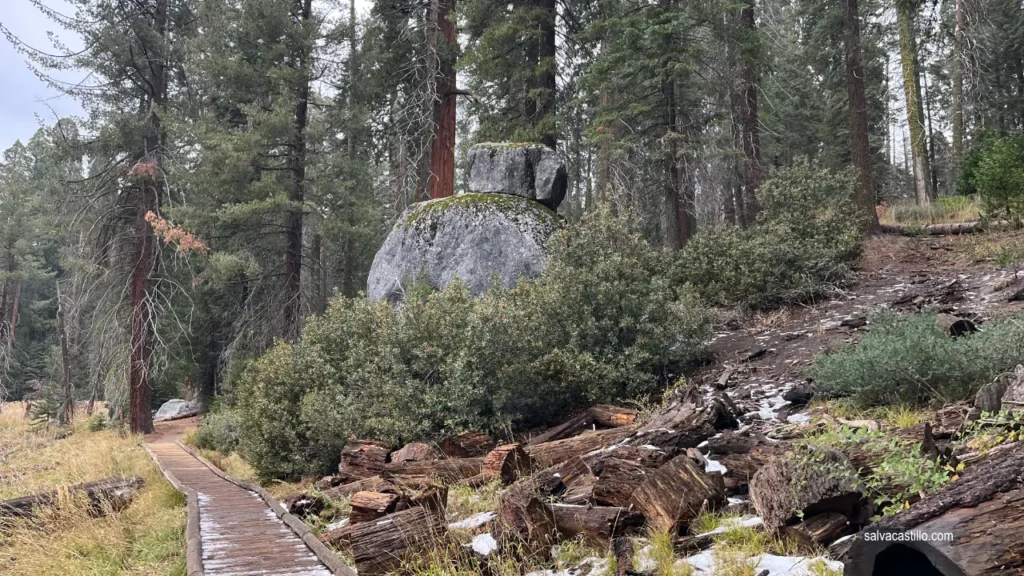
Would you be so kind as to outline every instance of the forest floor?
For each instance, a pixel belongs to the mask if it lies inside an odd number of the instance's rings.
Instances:
[[[928,310],[968,319],[982,326],[987,321],[1024,311],[1024,302],[1010,302],[1009,297],[1024,286],[1024,273],[1011,267],[998,266],[1003,254],[1024,245],[1024,231],[960,236],[920,237],[879,236],[869,241],[857,268],[857,280],[847,289],[828,300],[730,319],[723,330],[716,334],[711,345],[715,360],[689,376],[706,390],[725,389],[750,421],[803,421],[780,395],[807,380],[806,369],[817,355],[829,353],[841,345],[855,343],[867,328],[867,318],[885,306],[904,312]]]

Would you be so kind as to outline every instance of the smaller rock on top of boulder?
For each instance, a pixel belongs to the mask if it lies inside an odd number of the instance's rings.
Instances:
[[[468,188],[470,193],[485,194],[508,194],[534,200],[553,210],[557,208],[565,197],[567,186],[567,172],[555,150],[538,144],[485,143],[476,145],[470,150],[468,158]]]

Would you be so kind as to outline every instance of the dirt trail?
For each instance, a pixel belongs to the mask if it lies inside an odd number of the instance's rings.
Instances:
[[[1024,302],[1008,302],[1009,296],[1024,286],[1024,274],[1017,275],[1013,269],[1000,269],[983,257],[999,245],[1022,240],[1022,235],[1016,233],[966,237],[920,238],[898,238],[884,237],[870,241],[858,268],[856,283],[831,300],[756,315],[747,322],[733,322],[732,326],[714,336],[711,347],[716,359],[714,363],[699,370],[692,378],[707,389],[725,389],[746,415],[745,421],[769,426],[788,420],[802,422],[799,409],[781,397],[786,391],[807,381],[806,370],[815,355],[831,351],[843,342],[855,342],[867,328],[867,317],[884,306],[903,311],[930,310],[970,319],[983,325],[985,321],[1023,311]]]

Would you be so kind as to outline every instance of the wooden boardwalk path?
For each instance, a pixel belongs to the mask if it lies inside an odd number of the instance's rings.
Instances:
[[[164,436],[152,439],[147,446],[165,472],[171,474],[181,485],[194,491],[198,498],[202,574],[209,576],[332,576],[332,571],[328,569],[295,532],[287,526],[258,494],[223,478],[175,442],[177,438]]]

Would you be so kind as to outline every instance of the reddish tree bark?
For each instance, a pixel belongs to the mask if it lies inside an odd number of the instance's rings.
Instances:
[[[845,15],[845,39],[846,69],[851,129],[851,139],[852,159],[858,173],[858,191],[856,199],[866,219],[869,232],[877,231],[879,225],[875,204],[872,163],[868,135],[867,103],[865,91],[864,74],[861,59],[860,22],[858,0],[848,0]]]
[[[438,71],[436,77],[436,85],[437,99],[434,104],[434,119],[436,131],[431,148],[431,168],[429,178],[429,199],[449,197],[454,194],[455,174],[456,102],[457,83],[454,54],[457,43],[457,33],[455,24],[449,17],[455,6],[455,0],[433,0],[436,4],[436,24],[439,37],[443,39],[444,47],[438,47]]]

